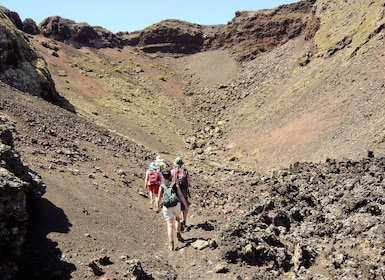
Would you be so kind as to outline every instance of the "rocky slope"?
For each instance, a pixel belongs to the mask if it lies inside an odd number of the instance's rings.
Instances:
[[[29,202],[29,223],[24,252],[18,263],[17,279],[100,279],[127,279],[133,277],[137,279],[251,279],[255,277],[266,279],[333,279],[337,278],[360,279],[375,279],[384,277],[383,230],[385,159],[370,153],[360,161],[327,159],[324,163],[295,163],[268,176],[245,170],[233,170],[212,166],[204,172],[197,173],[199,169],[191,169],[193,179],[191,211],[187,229],[182,233],[187,242],[177,244],[177,252],[168,252],[162,218],[145,206],[149,202],[141,188],[143,172],[155,155],[131,142],[60,108],[29,97],[4,86],[0,101],[2,112],[15,121],[15,146],[20,150],[24,165],[34,166],[47,186],[47,191],[42,198],[32,198]],[[194,163],[189,159],[187,163],[190,168]]]
[[[0,109],[15,125],[15,146],[29,167],[39,172],[48,189],[43,198],[31,200],[29,229],[24,254],[19,263],[18,279],[80,279],[100,277],[150,279],[278,279],[383,278],[383,223],[381,216],[384,210],[384,97],[384,19],[382,3],[360,0],[347,3],[322,0],[304,1],[270,10],[254,12],[238,12],[227,25],[203,26],[185,22],[166,20],[134,33],[113,34],[101,27],[95,27],[52,16],[36,26],[32,20],[21,23],[16,14],[3,9],[1,25],[12,40],[20,42],[16,57],[27,58],[13,65],[4,64],[2,73],[25,72],[23,66],[44,57],[44,69],[55,99],[64,101],[75,114],[1,84]],[[175,156],[182,155],[193,176],[191,219],[185,235],[187,242],[178,245],[176,254],[169,254],[162,238],[163,220],[146,207],[147,199],[140,186],[146,165],[160,153],[170,164]],[[35,78],[38,67],[17,87],[24,91]],[[15,87],[15,80],[1,79]],[[44,97],[46,93],[30,93]],[[12,56],[12,47],[5,52]],[[19,30],[29,31],[28,37]]]

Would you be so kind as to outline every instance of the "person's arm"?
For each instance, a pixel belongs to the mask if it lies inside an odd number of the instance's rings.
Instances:
[[[171,177],[171,182],[172,182],[176,183],[175,176],[175,172],[176,174],[175,169],[173,169],[170,171]]]
[[[161,204],[163,189],[162,184],[159,189],[158,198],[157,204],[158,204],[157,206],[158,212],[162,212],[160,211],[161,209]]]
[[[190,182],[190,176],[188,170],[187,173],[187,186],[188,184],[187,191],[187,195],[190,199],[191,196],[190,195],[190,189],[191,183],[190,185],[191,180]]]
[[[165,179],[164,178],[162,172],[159,171],[159,175],[161,179],[160,182],[162,184],[164,184]]]
[[[177,189],[177,194],[179,199],[184,206],[185,208],[186,213],[188,212],[189,208],[186,200],[185,199],[185,198],[179,186],[180,185],[176,185]]]
[[[148,173],[148,171],[146,171],[145,179],[144,184],[144,189],[147,189]]]

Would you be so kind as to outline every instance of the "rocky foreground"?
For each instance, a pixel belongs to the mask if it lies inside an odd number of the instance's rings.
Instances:
[[[37,173],[24,165],[20,158],[20,154],[14,148],[14,144],[13,133],[15,132],[13,124],[4,115],[0,114],[0,160],[1,162],[0,169],[0,251],[1,255],[0,260],[0,269],[1,279],[11,279],[18,269],[16,263],[22,254],[28,222],[29,215],[26,208],[28,199],[35,196],[40,197],[45,193],[46,187]]]
[[[221,209],[219,213],[227,215],[229,222],[222,224],[210,220],[199,226],[205,230],[215,232],[216,237],[203,244],[203,248],[217,253],[220,261],[215,271],[224,275],[236,267],[241,267],[238,273],[239,279],[250,279],[254,277],[261,279],[285,279],[290,275],[296,279],[383,279],[385,275],[384,265],[385,261],[385,226],[382,216],[385,209],[384,188],[385,158],[369,156],[357,162],[348,160],[340,161],[329,159],[324,163],[296,163],[286,169],[278,171],[271,177],[253,177],[257,180],[251,184],[240,183],[237,191],[224,193],[209,187],[199,201],[201,207],[209,209]],[[7,156],[6,149],[2,149],[2,190],[3,206],[2,251],[7,252],[7,256],[2,262],[1,271],[13,275],[17,269],[13,261],[20,257],[28,216],[25,209],[28,182],[22,183],[13,170],[7,170],[6,166],[18,166],[19,158]],[[143,270],[138,260],[130,260],[135,279],[155,279]],[[35,179],[35,193],[44,191],[44,184]],[[92,270],[97,275],[102,271],[94,262]],[[11,196],[18,199],[4,201]],[[3,135],[8,134],[8,130],[4,130]],[[249,209],[238,211],[234,209]]]
[[[253,187],[244,193],[249,195],[242,204],[249,204],[249,210],[245,214],[239,215],[220,230],[218,245],[226,262],[242,264],[248,267],[255,267],[255,278],[266,279],[286,278],[288,273],[297,279],[384,279],[385,275],[384,265],[385,261],[385,227],[384,223],[385,157],[375,157],[370,151],[367,157],[359,161],[327,159],[325,163],[295,163],[286,169],[278,171],[270,178],[265,177]],[[244,190],[244,186],[240,185],[238,193]],[[262,192],[261,185],[269,186]]]

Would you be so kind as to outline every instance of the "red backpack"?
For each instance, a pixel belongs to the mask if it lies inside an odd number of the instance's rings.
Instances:
[[[158,171],[153,169],[152,171],[151,169],[148,175],[148,185],[158,185],[160,184],[160,180],[159,176]]]
[[[188,176],[187,172],[188,171],[183,168],[179,167],[176,171],[173,178],[173,182],[177,183],[181,188],[186,189],[188,188],[188,181],[187,176]]]

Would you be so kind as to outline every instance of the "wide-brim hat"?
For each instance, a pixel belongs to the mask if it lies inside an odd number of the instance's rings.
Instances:
[[[159,162],[163,162],[165,160],[163,159],[158,155],[159,156],[157,156],[155,161]]]
[[[182,166],[184,163],[181,157],[177,157],[174,162],[173,165],[176,166]]]
[[[158,169],[158,165],[154,162],[151,162],[149,166],[150,171],[151,170],[156,169]]]

